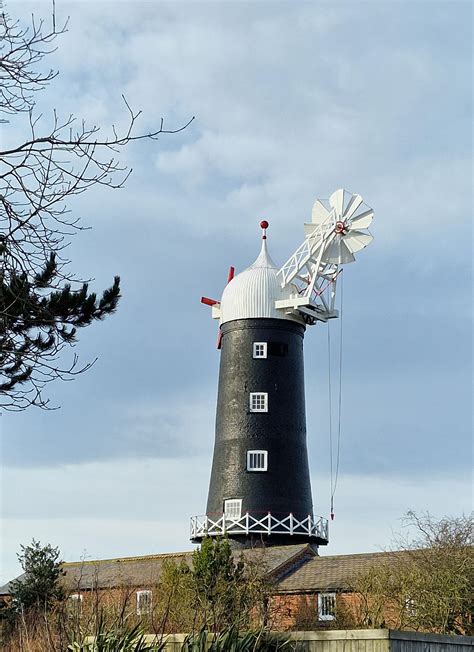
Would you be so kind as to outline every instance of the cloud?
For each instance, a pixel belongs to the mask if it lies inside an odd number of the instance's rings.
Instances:
[[[214,416],[214,406],[212,401],[200,394],[191,395],[177,392],[147,400],[137,398],[122,402],[112,400],[93,405],[84,413],[82,405],[70,406],[68,410],[69,425],[66,433],[54,427],[54,418],[48,413],[39,415],[45,430],[34,428],[28,414],[24,414],[23,424],[14,424],[11,415],[4,415],[8,425],[8,436],[4,438],[3,461],[5,466],[21,467],[62,466],[66,464],[84,464],[96,460],[131,459],[192,459],[209,450],[213,440]],[[57,418],[59,425],[64,421],[60,413]],[[49,430],[46,424],[52,424],[53,428]]]
[[[189,517],[203,512],[205,508],[210,468],[209,460],[203,457],[198,460],[155,460],[115,461],[74,465],[53,469],[10,469],[3,473],[3,487],[22,486],[14,501],[3,502],[2,582],[9,580],[21,572],[14,554],[33,538],[59,546],[66,561],[127,556],[193,549],[189,539]],[[417,511],[430,510],[435,516],[458,515],[469,510],[469,476],[435,476],[431,478],[409,479],[382,474],[366,477],[344,474],[340,477],[335,499],[336,519],[330,525],[330,545],[321,549],[321,554],[340,554],[375,551],[389,547],[393,531],[400,531],[400,519],[409,508]],[[315,513],[328,517],[329,505],[329,477],[326,472],[313,473],[312,480]]]

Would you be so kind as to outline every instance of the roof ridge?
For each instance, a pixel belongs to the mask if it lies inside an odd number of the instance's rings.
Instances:
[[[94,564],[108,562],[118,562],[139,561],[143,561],[168,557],[178,557],[193,554],[193,551],[184,551],[180,552],[160,553],[140,556],[124,557],[88,560],[83,560],[67,562],[62,562],[61,566],[67,566],[89,564]]]
[[[366,557],[376,555],[384,555],[399,554],[405,552],[405,550],[398,550],[394,551],[377,551],[361,553],[351,553],[336,555],[330,555],[326,556],[318,554],[316,558],[319,559],[336,559],[352,557]]]

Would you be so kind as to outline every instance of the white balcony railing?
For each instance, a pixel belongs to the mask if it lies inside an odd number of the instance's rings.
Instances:
[[[231,518],[223,514],[211,517],[206,515],[191,517],[191,539],[200,539],[208,536],[237,535],[263,534],[268,536],[278,534],[306,536],[328,543],[328,523],[327,519],[310,515],[300,521],[291,514],[283,518],[277,518],[270,513],[260,517],[255,516],[250,513],[246,513],[239,518]]]

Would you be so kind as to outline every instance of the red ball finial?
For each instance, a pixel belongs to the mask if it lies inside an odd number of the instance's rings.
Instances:
[[[263,219],[260,223],[260,227],[263,229],[263,233],[262,238],[264,241],[266,238],[266,229],[267,229],[269,225],[268,221],[264,220]]]

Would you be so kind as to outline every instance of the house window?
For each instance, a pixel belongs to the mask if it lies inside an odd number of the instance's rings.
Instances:
[[[318,619],[321,621],[335,620],[336,595],[335,593],[318,593]]]
[[[79,594],[80,593],[77,593],[69,595],[69,600],[71,600],[73,602],[81,603],[83,600],[83,595]]]
[[[82,607],[83,595],[79,594],[80,593],[76,593],[68,596],[68,600],[67,609],[68,613],[72,616],[76,616],[80,615],[81,609]]]
[[[268,412],[268,394],[260,392],[250,393],[250,412]]]
[[[267,358],[267,343],[265,342],[254,342],[253,345],[253,358]]]
[[[407,598],[405,601],[405,611],[408,616],[412,617],[416,616],[416,604],[414,599],[412,598]]]
[[[226,519],[239,520],[241,517],[242,503],[242,499],[229,499],[224,501],[224,514]]]
[[[268,467],[268,452],[264,450],[251,450],[247,452],[247,471],[267,471]]]
[[[150,614],[152,609],[152,590],[142,590],[136,592],[136,613],[139,615],[143,615]]]

